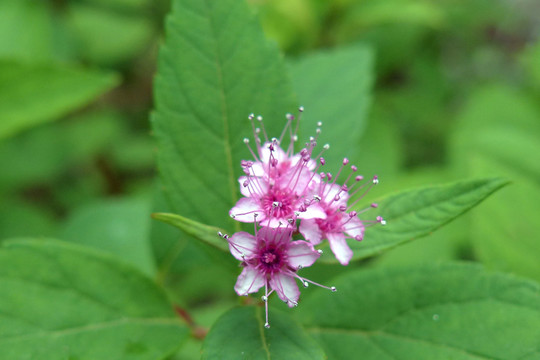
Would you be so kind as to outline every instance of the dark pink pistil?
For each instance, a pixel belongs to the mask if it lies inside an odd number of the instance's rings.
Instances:
[[[267,248],[262,251],[259,256],[259,266],[266,272],[275,272],[280,270],[284,259],[279,249]]]

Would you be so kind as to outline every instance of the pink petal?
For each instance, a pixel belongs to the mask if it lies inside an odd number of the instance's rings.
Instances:
[[[267,218],[267,220],[265,216],[265,220],[261,221],[260,224],[261,226],[266,227],[272,228],[276,228],[280,227],[281,228],[286,226],[290,226],[287,219],[283,218],[279,218],[271,217]]]
[[[254,222],[254,214],[258,214],[257,221],[263,220],[264,216],[264,213],[259,204],[255,199],[249,197],[245,197],[238,200],[235,206],[230,210],[229,214],[236,220],[242,222],[248,222],[246,223]]]
[[[254,268],[248,266],[243,269],[242,273],[238,277],[237,281],[234,288],[238,295],[243,296],[248,294],[257,292],[265,283],[265,278],[263,274],[262,274]]]
[[[356,217],[354,217],[351,219],[343,226],[344,230],[350,237],[355,238],[358,236],[361,237],[359,241],[363,239],[364,233],[365,228],[361,220]]]
[[[317,203],[313,203],[307,207],[306,211],[302,212],[299,212],[298,218],[303,219],[314,219],[318,218],[321,219],[325,219],[326,217],[326,213],[324,209],[321,205]]]
[[[268,164],[270,160],[270,156],[271,152],[268,147],[272,144],[270,142],[266,142],[268,143],[264,143],[261,147],[260,156],[261,161],[265,164]],[[277,159],[279,165],[279,163],[289,160],[287,155],[286,152],[279,147],[274,145],[274,150],[272,156],[273,158]]]
[[[285,174],[280,177],[278,185],[282,188],[288,188],[293,192],[300,196],[306,195],[309,191],[316,183],[312,181],[313,179],[313,174],[304,165],[299,171],[296,166],[290,168]]]
[[[322,232],[319,227],[317,223],[314,219],[307,219],[300,222],[299,230],[305,239],[315,245],[319,244],[322,239]]]
[[[251,168],[252,174],[253,175],[258,177],[262,177],[267,176],[266,171],[268,169],[268,165],[265,166],[264,164],[258,161],[254,163]]]
[[[276,273],[271,276],[270,283],[270,287],[277,293],[279,297],[282,301],[287,302],[288,307],[293,307],[297,304],[300,294],[297,284],[295,280],[292,276],[281,273]]]
[[[255,253],[257,249],[257,242],[256,238],[252,235],[246,232],[238,232],[231,236],[229,240],[229,248],[233,256],[237,259],[241,261],[246,260],[243,258],[248,258],[252,257]],[[242,253],[244,256],[242,258]]]
[[[308,267],[312,265],[321,255],[314,249],[312,245],[304,241],[298,240],[300,241],[293,241],[290,245],[289,249],[287,253],[288,259],[288,264],[292,267],[296,269],[300,267]]]
[[[275,244],[284,243],[288,244],[292,239],[292,233],[293,229],[289,227],[285,228],[282,226],[278,228],[275,228],[263,226],[258,230],[257,235],[257,239],[264,241],[267,244]]]
[[[243,196],[248,197],[260,197],[268,191],[268,182],[262,179],[263,178],[242,176],[238,179],[240,186],[240,191]],[[248,186],[244,186],[245,183]]]
[[[349,262],[353,255],[352,250],[347,246],[346,239],[343,233],[327,233],[327,238],[329,242],[330,247],[336,258],[342,265],[348,265]]]
[[[323,201],[331,206],[331,207],[336,208],[342,205],[346,205],[349,197],[348,192],[341,191],[341,186],[337,185],[338,184],[334,184],[329,187],[331,188],[326,187],[324,194],[324,198]],[[335,198],[339,193],[337,201]]]

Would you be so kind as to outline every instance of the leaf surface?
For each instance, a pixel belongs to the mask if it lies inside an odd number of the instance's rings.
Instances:
[[[452,184],[410,190],[392,195],[378,202],[378,207],[360,216],[365,220],[368,216],[375,217],[375,211],[382,216],[387,222],[386,226],[377,225],[367,229],[363,241],[359,242],[352,240],[347,241],[354,253],[353,259],[362,259],[382,252],[403,243],[429,234],[478,204],[495,191],[508,184],[507,180],[496,178],[463,181]],[[325,260],[332,259],[330,250],[324,252]],[[324,247],[329,246],[326,241]]]
[[[0,139],[10,136],[35,125],[61,117],[81,106],[88,104],[97,97],[108,91],[118,83],[118,79],[114,74],[91,70],[54,65],[30,65],[1,59],[0,64],[0,111]]]
[[[250,135],[251,129],[247,116],[253,112],[264,116],[266,129],[271,137],[278,137],[285,122],[285,113],[294,111],[294,101],[283,63],[276,48],[265,40],[259,25],[243,1],[229,0],[216,1],[202,0],[178,0],[173,2],[173,12],[167,19],[165,43],[160,52],[157,78],[155,84],[156,111],[153,117],[153,127],[158,143],[158,164],[164,189],[173,212],[200,222],[223,228],[239,228],[239,224],[229,219],[228,212],[238,199],[239,187],[237,179],[241,174],[240,160],[252,158],[242,140]]]
[[[195,238],[222,251],[229,252],[227,242],[218,236],[219,231],[224,234],[227,232],[218,228],[202,224],[179,215],[167,213],[153,213],[152,218],[176,227]]]
[[[155,269],[149,240],[150,210],[149,202],[143,199],[125,198],[104,201],[81,207],[74,211],[64,225],[61,234],[61,238],[72,242],[103,250],[115,255],[136,267],[149,276],[154,276]]]
[[[360,159],[360,139],[364,129],[367,112],[371,100],[370,94],[373,82],[373,55],[369,48],[362,46],[356,46],[332,51],[323,51],[309,55],[292,64],[291,71],[294,85],[301,103],[305,108],[304,116],[301,125],[301,139],[306,139],[310,135],[314,136],[317,122],[323,122],[322,131],[319,137],[320,142],[330,144],[330,150],[323,154],[332,172],[338,169],[344,157],[348,157],[354,162]]]
[[[161,359],[172,353],[189,333],[176,317],[164,293],[151,281],[129,266],[118,263],[113,257],[80,246],[49,240],[21,240],[4,242],[0,250],[0,335],[1,359]]]
[[[458,117],[456,131],[451,140],[454,168],[473,176],[491,176],[495,174],[512,179],[513,185],[489,199],[486,205],[472,215],[469,229],[474,245],[475,255],[488,266],[504,271],[513,272],[540,280],[540,243],[537,238],[540,233],[540,223],[537,219],[540,212],[540,164],[538,157],[540,150],[540,112],[534,99],[530,99],[527,94],[508,87],[491,85],[477,89],[472,93],[468,103]]]
[[[362,354],[362,359],[393,360],[423,359],[498,360],[537,359],[540,355],[539,343],[540,335],[540,286],[536,283],[501,274],[488,273],[476,265],[450,263],[442,265],[360,271],[346,274],[335,281],[337,292],[332,294],[322,291],[307,297],[298,307],[299,317],[309,333],[322,345],[330,360],[350,359]]]
[[[223,315],[214,325],[208,334],[203,344],[202,359],[207,360],[217,359],[221,360],[234,359],[290,359],[305,360],[325,359],[324,353],[314,340],[306,334],[303,329],[284,313],[271,308],[270,319],[271,328],[264,328],[265,316],[263,307],[243,307],[241,308],[234,308]]]

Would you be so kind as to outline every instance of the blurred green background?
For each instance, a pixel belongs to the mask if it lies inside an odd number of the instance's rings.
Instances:
[[[405,245],[369,262],[373,266],[463,259],[480,261],[490,267],[540,280],[540,117],[540,2],[536,0],[248,0],[254,11],[259,13],[266,35],[277,42],[290,63],[321,50],[330,51],[358,43],[373,49],[375,62],[369,117],[360,146],[364,157],[353,160],[365,175],[378,174],[383,181],[370,195],[371,199],[398,190],[453,181],[458,179],[496,175],[510,179],[512,184],[488,199],[485,203],[433,235]],[[219,298],[235,299],[232,289],[237,273],[224,280],[221,267],[213,265],[211,256],[186,241],[165,251],[159,244],[161,237],[181,237],[175,229],[153,223],[149,215],[159,202],[155,198],[155,145],[150,132],[149,116],[152,110],[152,84],[158,48],[163,36],[163,23],[170,4],[164,0],[0,0],[0,239],[19,237],[53,237],[97,247],[116,254],[168,286],[180,304],[201,308],[200,319],[215,317],[204,312],[204,305]],[[322,265],[319,279],[332,274]],[[150,254],[152,243],[159,262]],[[182,261],[166,262],[178,255]]]

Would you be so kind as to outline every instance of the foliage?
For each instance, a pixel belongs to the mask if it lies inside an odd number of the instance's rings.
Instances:
[[[271,359],[351,359],[361,354],[367,359],[537,359],[540,355],[540,267],[539,263],[540,133],[540,42],[535,1],[321,0],[83,0],[7,0],[0,2],[0,220],[0,359]],[[240,161],[253,158],[242,140],[253,133],[248,114],[262,115],[268,136],[280,136],[288,112],[298,116],[298,105],[304,105],[298,136],[303,144],[322,122],[317,141],[331,146],[324,154],[327,171],[336,172],[346,156],[366,179],[377,175],[381,182],[353,207],[360,213],[374,202],[379,206],[359,215],[364,222],[382,214],[387,224],[368,227],[362,241],[348,240],[355,254],[349,266],[338,265],[325,241],[321,258],[301,275],[338,288],[335,293],[310,286],[304,289],[297,308],[287,308],[272,295],[269,302],[271,328],[264,328],[264,303],[257,294],[239,298],[233,290],[240,269],[223,234],[254,230],[252,225],[233,221],[227,214],[241,196],[238,177],[243,175]]]

